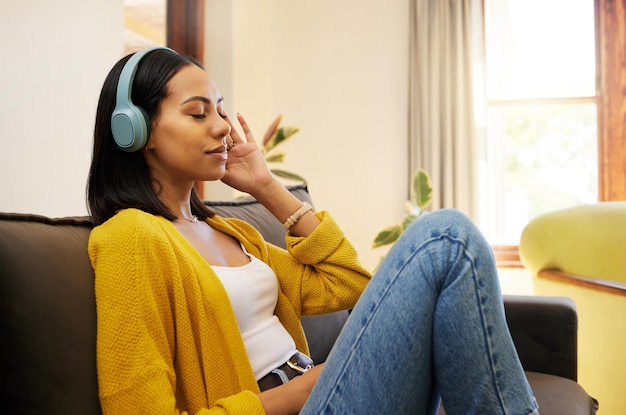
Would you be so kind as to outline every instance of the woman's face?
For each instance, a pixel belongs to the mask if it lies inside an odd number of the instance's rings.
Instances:
[[[230,125],[224,118],[223,100],[215,84],[205,71],[194,65],[190,64],[180,69],[168,82],[168,94],[161,102],[156,116],[152,122],[149,138],[144,150],[144,156],[149,167],[151,176],[162,186],[172,185],[189,187],[193,182],[219,180],[224,176],[226,161],[228,157],[225,147],[225,142],[231,131]]]

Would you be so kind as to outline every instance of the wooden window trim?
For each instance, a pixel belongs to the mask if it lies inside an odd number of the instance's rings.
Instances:
[[[166,32],[167,45],[182,54],[189,55],[202,62],[204,55],[204,0],[167,0],[167,14],[166,21],[167,28]]]
[[[599,201],[606,201],[626,200],[626,144],[625,138],[626,97],[623,93],[626,88],[626,24],[626,0],[596,0],[596,37],[598,93],[599,98],[598,111]]]
[[[493,245],[492,248],[496,261],[497,267],[502,268],[523,268],[519,255],[519,247],[512,245]]]

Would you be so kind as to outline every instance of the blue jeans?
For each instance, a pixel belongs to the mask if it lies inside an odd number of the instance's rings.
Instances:
[[[448,414],[538,414],[537,405],[522,368],[507,327],[496,269],[491,248],[470,220],[456,210],[438,210],[419,219],[406,230],[387,255],[359,300],[340,335],[301,414],[377,414],[436,414],[441,400]]]

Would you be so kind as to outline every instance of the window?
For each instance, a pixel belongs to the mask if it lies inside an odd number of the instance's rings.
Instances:
[[[126,35],[125,40],[125,47],[128,53],[142,48],[160,45],[166,45],[182,54],[189,55],[202,62],[204,53],[204,0],[124,0],[124,10]]]
[[[480,170],[479,220],[483,230],[493,245],[517,245],[522,229],[529,220],[543,213],[579,204],[596,202],[599,198],[598,131],[598,107],[599,99],[596,70],[596,38],[594,0],[484,0],[487,110],[486,140]]]
[[[166,45],[166,11],[167,7],[166,0],[124,0],[125,40],[125,54],[131,53],[144,48],[162,45]]]

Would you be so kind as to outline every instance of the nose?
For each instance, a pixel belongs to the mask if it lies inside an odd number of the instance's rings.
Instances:
[[[230,135],[231,127],[230,128],[230,123],[220,116],[219,118],[220,122],[218,132],[219,136],[223,138],[224,139]]]
[[[231,127],[227,120],[226,121],[223,117],[216,113],[216,122],[212,124],[214,125],[210,132],[212,136],[221,140],[225,142],[226,138],[230,135],[231,131]]]

